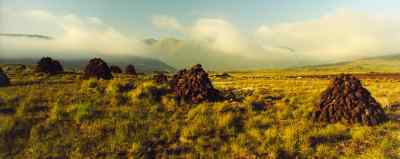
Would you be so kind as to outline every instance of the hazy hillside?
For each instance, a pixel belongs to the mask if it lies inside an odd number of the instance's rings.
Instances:
[[[147,39],[143,41],[150,49],[148,56],[162,60],[177,68],[183,68],[200,62],[207,70],[222,71],[251,70],[255,69],[278,68],[284,68],[298,66],[308,64],[314,64],[318,63],[306,58],[298,59],[290,53],[276,54],[263,54],[263,56],[255,58],[244,55],[222,53],[213,49],[197,44],[189,40],[182,40],[175,38],[165,38],[160,40],[152,39]],[[245,54],[250,54],[252,50],[250,50]]]
[[[159,60],[149,58],[137,57],[105,57],[104,59],[106,60],[109,65],[117,65],[121,67],[123,70],[128,64],[132,64],[135,65],[138,72],[142,72],[163,71],[167,71],[172,72],[176,69],[163,62]],[[89,59],[85,59],[81,58],[83,59],[67,59],[63,60],[63,59],[60,60],[65,68],[68,69],[83,69]],[[40,59],[36,58],[14,58],[12,59],[0,59],[0,64],[22,64],[29,65],[36,64],[36,62]]]
[[[343,72],[399,72],[400,70],[400,54],[397,54],[393,55],[383,56],[361,59],[352,61],[344,62],[329,64],[312,66],[308,66],[295,69],[303,69],[311,71],[322,71]]]

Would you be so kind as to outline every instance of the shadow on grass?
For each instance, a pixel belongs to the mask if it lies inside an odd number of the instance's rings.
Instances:
[[[0,115],[11,115],[16,113],[16,112],[15,108],[7,107],[5,108],[0,108]]]
[[[16,86],[14,87],[23,86],[28,86],[44,84],[47,85],[54,85],[71,84],[76,82],[74,81],[51,81],[39,80],[41,81],[37,80],[39,81],[29,81],[15,82],[10,84],[10,86]]]
[[[351,139],[351,136],[350,136],[343,134],[339,134],[341,135],[329,136],[313,136],[309,138],[310,144],[310,145],[312,148],[316,148],[318,144],[332,144],[347,140]]]

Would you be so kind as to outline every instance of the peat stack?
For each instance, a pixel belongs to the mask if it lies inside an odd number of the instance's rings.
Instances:
[[[10,84],[9,78],[8,77],[4,71],[3,73],[3,71],[0,67],[0,87],[7,86]]]
[[[176,96],[177,100],[180,102],[182,101],[188,103],[193,103],[195,104],[203,102],[213,102],[222,99],[219,91],[214,88],[208,76],[208,73],[204,70],[200,64],[197,64],[189,70],[184,69],[175,74],[170,82],[172,90]]]
[[[366,125],[375,125],[384,122],[387,118],[383,110],[378,102],[373,98],[368,90],[363,87],[360,81],[356,77],[349,75],[340,75],[331,81],[330,85],[321,95],[321,97],[316,106],[315,110],[312,115],[313,120],[323,122],[329,123],[342,122],[350,124],[360,123]]]
[[[168,77],[163,73],[158,73],[153,76],[153,80],[158,84],[163,84],[168,82]]]
[[[119,73],[117,74],[122,73],[122,71],[120,67],[115,65],[111,65],[113,66],[110,66],[111,72],[114,73]]]
[[[136,77],[137,73],[135,67],[136,66],[129,64],[131,65],[128,65],[125,69],[125,73],[131,75],[135,75]]]
[[[85,79],[92,78],[102,79],[109,80],[113,78],[111,70],[108,66],[106,62],[99,58],[93,58],[95,59],[91,59],[87,65],[84,72],[84,76],[83,76]]]
[[[43,58],[39,60],[36,67],[35,68],[35,72],[42,73],[44,73],[52,75],[56,74],[61,73],[64,71],[62,66],[59,61],[53,59],[49,57],[43,57]]]

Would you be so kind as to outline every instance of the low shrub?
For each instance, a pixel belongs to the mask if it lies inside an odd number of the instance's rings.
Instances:
[[[48,120],[53,123],[59,121],[60,121],[64,119],[66,114],[65,115],[65,111],[63,107],[63,106],[58,103],[57,103],[53,105],[50,111],[49,117]]]
[[[124,81],[117,79],[113,79],[108,85],[105,91],[110,100],[110,105],[115,106],[117,106],[125,104],[128,102],[128,98],[127,93],[131,90],[135,88],[135,83],[128,81]]]
[[[368,141],[369,138],[370,140],[372,136],[377,136],[374,133],[373,128],[366,126],[355,126],[357,127],[353,127],[350,132],[352,137],[353,141],[360,142]]]
[[[320,144],[322,145],[318,145],[316,149],[315,156],[313,157],[320,158],[338,158],[338,154],[336,149],[326,144]]]
[[[79,104],[75,104],[68,106],[67,111],[72,119],[76,121],[74,122],[81,123],[87,121],[94,117],[96,114],[96,108],[90,104],[86,103],[83,103]]]
[[[161,97],[167,94],[168,90],[168,89],[167,85],[160,85],[153,82],[144,82],[136,87],[133,91],[130,92],[130,96],[133,103],[138,103],[142,102],[151,104],[152,103],[158,103],[161,101]]]
[[[10,117],[6,118],[4,118],[0,120],[0,138],[2,138],[11,131],[14,126],[16,121],[14,121],[16,120]]]
[[[105,89],[101,84],[103,81],[92,78],[91,79],[85,80],[81,83],[80,92],[86,94],[94,95],[98,95],[104,93]]]

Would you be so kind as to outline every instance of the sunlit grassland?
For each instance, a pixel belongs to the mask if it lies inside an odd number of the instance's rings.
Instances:
[[[329,81],[325,79],[297,78],[288,78],[288,75],[323,74],[315,71],[271,71],[229,73],[232,77],[227,79],[213,78],[213,83],[216,88],[224,92],[232,91],[243,100],[239,102],[231,101],[193,105],[178,105],[171,94],[163,93],[169,86],[153,84],[148,75],[137,78],[121,75],[110,81],[96,80],[81,80],[79,74],[67,74],[50,77],[18,73],[11,75],[13,86],[0,88],[0,158],[109,158],[238,158],[242,157],[277,158],[356,158],[400,158],[400,128],[398,120],[393,119],[381,125],[372,127],[357,125],[332,124],[328,125],[313,122],[309,118],[319,94],[327,87]],[[396,117],[400,115],[399,110],[391,109],[391,105],[400,101],[400,80],[386,79],[373,80],[365,79],[362,83],[382,105],[390,116]],[[134,84],[133,90],[123,91],[119,88],[128,83]],[[267,105],[266,109],[256,109],[254,105],[261,104]],[[328,71],[324,74],[335,74]]]

